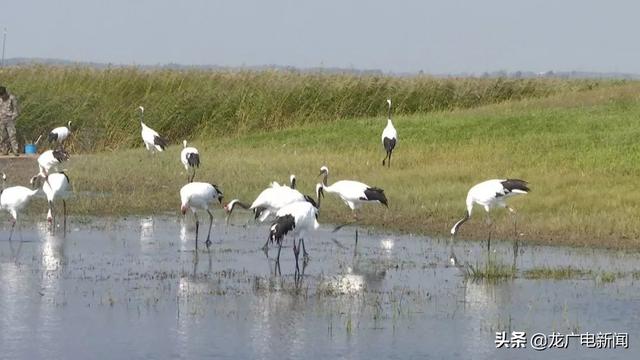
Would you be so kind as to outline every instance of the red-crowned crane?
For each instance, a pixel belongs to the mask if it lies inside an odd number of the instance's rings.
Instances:
[[[296,190],[295,191],[296,179],[295,175],[290,175],[290,186],[281,185],[274,181],[266,189],[261,192],[251,205],[248,206],[235,199],[229,202],[225,207],[227,214],[227,223],[236,205],[254,211],[256,219],[261,222],[265,221],[271,214],[275,214],[279,209],[293,202],[301,201],[305,201],[305,195]]]
[[[68,121],[67,126],[56,127],[49,133],[48,138],[49,143],[57,143],[58,147],[62,147],[66,139],[70,136],[71,132],[71,121]]]
[[[167,146],[166,140],[159,135],[156,131],[147,126],[144,122],[144,107],[139,106],[140,113],[141,135],[146,148],[148,150],[152,153],[155,153],[155,151],[163,152]]]
[[[183,140],[183,148],[180,155],[180,159],[186,170],[187,174],[187,182],[193,182],[195,176],[196,170],[200,165],[200,160],[199,151],[194,147],[187,147],[187,140]],[[189,176],[189,171],[191,168],[193,172],[191,176]]]
[[[46,180],[41,183],[42,189],[46,196],[48,203],[47,221],[52,225],[52,229],[55,229],[54,204],[55,200],[60,199],[62,200],[63,208],[63,231],[66,232],[66,219],[67,215],[66,206],[66,198],[68,197],[71,187],[69,178],[65,172],[61,171],[56,173],[51,173],[47,176]],[[39,186],[38,179],[42,178],[39,176],[34,176],[31,180],[32,185]]]
[[[276,212],[276,218],[271,225],[268,240],[270,242],[278,244],[278,253],[276,261],[278,264],[283,240],[285,235],[291,231],[293,234],[293,249],[296,262],[296,268],[299,272],[298,262],[298,258],[300,247],[302,247],[304,259],[308,258],[304,243],[304,236],[319,228],[319,224],[317,221],[318,213],[320,208],[321,198],[323,195],[323,188],[322,184],[316,184],[316,202],[311,197],[306,196],[304,201],[300,201],[294,202],[283,207]],[[294,242],[297,236],[299,238],[298,245]]]
[[[193,212],[196,222],[196,235],[195,239],[196,243],[196,252],[198,247],[198,240],[199,220],[197,216],[197,210],[205,210],[208,214],[210,218],[210,222],[208,232],[206,243],[207,248],[211,245],[210,236],[213,219],[213,215],[210,210],[210,207],[217,201],[222,205],[223,193],[216,185],[202,182],[193,182],[185,185],[180,189],[181,205],[181,211],[184,216],[189,209]]]
[[[12,217],[12,225],[9,237],[9,241],[11,241],[12,237],[18,218],[19,213],[28,205],[32,198],[38,194],[40,190],[38,189],[32,189],[22,186],[15,186],[4,188],[7,177],[3,172],[2,174],[3,189],[0,193],[0,208],[1,208],[9,212]]]
[[[69,160],[70,156],[64,149],[60,148],[61,149],[48,150],[44,152],[39,156],[37,160],[39,167],[39,171],[38,175],[44,178],[46,178],[52,168],[56,168],[63,162]]]
[[[474,203],[483,207],[487,213],[487,218],[489,226],[491,226],[489,215],[490,210],[494,208],[507,208],[511,213],[515,213],[515,210],[507,205],[505,201],[512,196],[520,194],[527,194],[530,190],[526,181],[518,179],[492,179],[474,185],[468,192],[466,199],[466,211],[464,217],[457,221],[451,229],[451,235],[455,236],[463,223],[470,219]],[[487,249],[490,250],[491,230],[487,242]]]
[[[386,153],[386,155],[382,162],[383,167],[385,164],[385,162],[388,158],[388,167],[392,166],[391,165],[391,159],[392,153],[397,143],[397,132],[392,122],[391,117],[391,99],[387,99],[388,107],[388,117],[387,124],[382,133],[381,139]]]
[[[352,211],[354,218],[354,223],[358,221],[357,211],[363,204],[372,203],[378,203],[388,207],[388,202],[383,189],[370,186],[361,182],[350,180],[340,180],[328,186],[327,182],[329,171],[327,166],[322,166],[319,175],[323,177],[323,187],[325,192],[338,195],[343,201]],[[353,223],[346,223],[335,228],[334,232],[345,226]],[[356,245],[358,240],[358,231],[356,228]]]

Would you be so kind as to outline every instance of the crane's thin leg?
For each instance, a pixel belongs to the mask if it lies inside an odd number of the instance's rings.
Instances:
[[[390,168],[391,164],[391,160],[392,152],[389,152],[388,157],[388,168]]]
[[[514,270],[516,268],[517,258],[519,250],[519,237],[517,229],[517,220],[516,211],[512,208],[508,206],[505,207],[510,211],[510,212],[513,218],[514,226],[514,231],[513,252],[513,264],[512,266]]]
[[[296,255],[299,253],[299,249],[296,245],[296,239],[294,235],[293,240],[293,247],[294,255],[298,256]]]
[[[294,284],[296,289],[298,289],[300,284],[300,276],[299,271],[297,268],[296,271],[294,273]]]
[[[67,221],[66,216],[67,218],[66,203],[66,202],[63,198],[63,233],[66,234],[66,227]]]
[[[199,221],[196,213],[194,210],[194,215],[196,222],[196,235],[195,237],[196,251],[198,250],[198,239]]]
[[[382,165],[385,166],[386,164],[386,160],[388,157],[389,153],[387,152],[384,159],[383,158]]]
[[[298,269],[298,265],[299,251],[299,246],[296,246],[296,240],[294,236],[293,241],[293,249],[294,255],[296,262],[296,269]]]
[[[196,168],[193,168],[193,172],[191,176],[191,178],[189,182],[193,182],[196,174]]]
[[[282,242],[279,242],[278,247],[278,252],[276,260],[276,263],[280,264],[279,263],[281,250],[282,246]]]
[[[17,220],[15,219],[13,219],[13,221],[10,233],[9,240],[10,241],[12,240],[12,236],[14,232],[14,230]]]
[[[268,247],[270,239],[268,237],[267,240],[261,249],[268,255]]]
[[[55,231],[55,217],[53,201],[48,201],[49,209],[51,213],[51,230],[52,232]]]
[[[298,274],[300,272],[299,267],[299,260],[298,262],[299,256],[299,245],[297,248],[295,242],[295,237],[293,240],[293,247],[296,264],[296,274]]]
[[[307,262],[304,262],[303,260],[303,265],[302,270],[300,274],[300,277],[303,277],[305,272],[306,266],[307,268]]]
[[[210,234],[212,226],[213,216],[209,209],[207,209],[207,213],[209,214],[210,220],[209,228],[206,243],[207,248],[209,248],[211,244],[210,238]]]
[[[489,213],[487,213],[487,218],[488,230],[489,230],[488,234],[487,245],[487,250],[488,254],[490,253],[491,243],[492,230],[493,230],[492,226],[492,222]]]
[[[279,261],[276,261],[275,264],[274,269],[274,273],[277,275],[281,275],[280,266],[280,265]]]
[[[309,256],[308,252],[306,251],[305,246],[304,239],[302,238],[300,239],[302,246],[303,254],[303,258],[305,261],[308,260]]]

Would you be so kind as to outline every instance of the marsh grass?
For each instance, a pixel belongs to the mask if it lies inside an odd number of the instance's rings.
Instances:
[[[516,269],[510,264],[506,264],[502,262],[494,255],[489,255],[487,261],[481,264],[476,262],[475,266],[471,264],[466,267],[464,274],[465,278],[476,281],[480,280],[490,282],[495,282],[512,279],[516,276]]]
[[[616,281],[619,277],[623,277],[625,275],[624,274],[616,272],[606,271],[601,271],[595,278],[595,279],[598,283],[605,284],[612,283]]]
[[[556,268],[544,267],[529,269],[522,272],[522,276],[527,279],[540,279],[563,280],[570,279],[587,278],[591,278],[593,275],[593,271],[589,270],[585,270],[577,268],[570,266],[565,267],[560,267]]]
[[[540,79],[468,78],[398,77],[371,75],[304,73],[289,71],[146,70],[133,68],[117,68],[97,69],[77,67],[21,66],[0,69],[0,83],[8,84],[10,90],[18,96],[23,110],[18,125],[19,134],[26,139],[31,139],[71,120],[75,132],[68,145],[77,151],[98,151],[136,147],[139,142],[137,106],[146,106],[146,122],[174,143],[186,138],[211,138],[247,134],[257,131],[273,131],[307,124],[332,123],[342,119],[381,116],[386,113],[385,98],[392,97],[396,114],[411,114],[467,108],[513,100],[544,97],[563,92],[581,91],[608,86],[617,83],[612,81]]]
[[[603,271],[598,271],[590,269],[582,269],[568,266],[555,268],[547,267],[542,267],[529,269],[522,272],[522,277],[534,280],[559,280],[582,279],[589,279],[601,284],[606,284],[615,282],[619,278],[627,277],[627,274],[621,272]],[[635,278],[635,275],[632,271],[631,276]]]
[[[330,167],[329,183],[343,179],[356,179],[384,189],[389,201],[389,209],[376,205],[366,206],[361,210],[362,225],[446,237],[451,226],[463,213],[465,196],[471,186],[485,179],[505,177],[523,178],[530,182],[532,193],[509,201],[517,211],[517,234],[508,213],[493,211],[494,237],[510,240],[517,236],[523,242],[640,249],[640,192],[636,191],[640,168],[639,82],[614,86],[595,86],[593,90],[576,91],[571,84],[563,83],[569,90],[538,99],[511,100],[476,108],[441,111],[410,114],[431,109],[403,106],[403,98],[394,95],[401,114],[393,118],[400,137],[391,170],[380,166],[384,155],[379,136],[385,124],[384,99],[394,92],[390,90],[358,97],[358,101],[367,101],[369,106],[355,112],[328,111],[331,119],[306,121],[297,112],[287,113],[294,121],[276,126],[249,126],[243,130],[203,131],[188,140],[200,150],[202,163],[195,180],[216,183],[224,190],[225,202],[237,197],[249,202],[273,180],[285,183],[292,172],[297,175],[301,191],[311,195],[321,165]],[[14,80],[29,75],[32,82],[41,75],[46,86],[69,97],[99,77],[92,109],[106,107],[100,91],[122,93],[119,101],[110,102],[118,116],[108,119],[99,111],[97,122],[111,125],[116,139],[100,139],[104,144],[94,144],[101,152],[84,155],[75,154],[66,166],[77,194],[100,194],[104,196],[77,196],[70,204],[70,212],[82,215],[116,215],[179,212],[179,188],[185,184],[186,175],[179,161],[180,145],[171,146],[166,152],[152,156],[143,149],[139,137],[139,126],[131,107],[143,100],[157,108],[149,113],[150,122],[167,121],[159,130],[167,130],[175,141],[193,133],[180,132],[171,111],[199,108],[200,104],[189,102],[178,104],[159,95],[178,83],[196,96],[203,85],[224,80],[232,98],[235,86],[272,86],[271,81],[293,91],[310,77],[330,88],[334,82],[390,82],[395,92],[419,84],[446,83],[455,80],[336,77],[329,81],[315,75],[234,73],[220,74],[181,72],[167,74],[128,70],[103,71],[27,68],[10,71]],[[337,223],[350,219],[350,210],[338,199],[328,194],[322,204],[320,223]],[[459,239],[486,239],[487,233],[483,211],[477,207],[471,220],[460,229]],[[33,114],[57,116],[51,107],[44,107]],[[198,117],[193,112],[187,117],[210,120],[209,115]],[[350,100],[341,100],[339,109],[347,108]],[[344,118],[345,114],[378,116]],[[294,109],[307,106],[293,103],[286,106]],[[137,78],[141,83],[130,83],[127,77]]]

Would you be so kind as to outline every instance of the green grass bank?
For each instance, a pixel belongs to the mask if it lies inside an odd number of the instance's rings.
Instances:
[[[122,214],[179,211],[179,190],[186,178],[178,157],[183,136],[200,149],[203,164],[195,180],[217,183],[223,190],[227,201],[237,197],[250,202],[272,179],[285,183],[290,173],[296,173],[302,192],[312,193],[320,166],[330,166],[330,182],[342,179],[355,179],[384,188],[389,200],[389,210],[377,205],[363,208],[363,224],[385,229],[447,236],[451,225],[463,214],[466,191],[476,183],[489,178],[514,177],[529,180],[532,193],[513,199],[512,204],[518,211],[518,237],[525,242],[630,249],[640,249],[640,193],[636,189],[639,177],[640,83],[544,80],[502,80],[504,84],[529,84],[537,91],[503,98],[482,97],[473,104],[461,100],[441,103],[431,92],[419,89],[464,88],[486,89],[497,86],[499,79],[378,78],[331,75],[260,73],[154,72],[127,69],[103,70],[44,69],[37,67],[11,70],[14,92],[25,89],[25,112],[21,120],[35,127],[54,116],[89,121],[89,114],[98,114],[93,120],[112,136],[86,146],[82,126],[74,140],[75,149],[101,150],[93,154],[75,154],[67,166],[76,191],[109,194],[100,198],[78,197],[69,203],[72,214]],[[149,124],[168,135],[174,144],[168,151],[152,158],[142,147],[134,110],[142,102],[149,110]],[[398,106],[394,122],[400,137],[391,169],[381,167],[383,152],[379,136],[386,123],[384,99],[391,97]],[[236,101],[248,84],[255,84],[252,93],[264,93],[260,103],[255,97],[244,109],[252,114],[243,125],[240,113],[224,113],[238,106],[223,107],[225,99]],[[320,222],[334,223],[349,219],[349,210],[339,199],[329,196],[324,200]],[[484,239],[487,235],[483,211],[479,207],[458,235],[460,239]],[[493,213],[498,238],[513,239],[513,224],[504,210]],[[86,107],[58,109],[64,98],[76,105],[89,88],[96,88]],[[27,74],[35,81],[39,72],[51,78],[38,86],[21,84]],[[309,82],[317,95],[318,104],[338,102],[312,112]],[[383,89],[367,92],[369,82],[385,82]],[[192,121],[198,131],[183,128]],[[214,89],[220,89],[216,97],[207,95]],[[179,95],[166,96],[171,88]]]

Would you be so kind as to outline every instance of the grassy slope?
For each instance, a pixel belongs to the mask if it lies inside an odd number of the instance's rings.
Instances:
[[[331,169],[330,181],[354,178],[385,189],[390,202],[389,211],[376,205],[364,209],[365,223],[380,227],[448,236],[449,227],[463,212],[466,192],[470,186],[485,179],[505,176],[522,178],[530,181],[533,193],[511,201],[518,211],[519,229],[527,241],[626,248],[639,248],[640,223],[638,219],[640,194],[637,190],[640,124],[638,125],[640,84],[629,85],[554,96],[544,99],[515,101],[468,110],[396,117],[394,121],[400,137],[392,169],[381,168],[383,152],[379,137],[386,121],[383,117],[342,120],[325,124],[309,124],[273,132],[256,133],[233,137],[204,137],[193,143],[200,149],[203,165],[195,179],[217,183],[224,190],[227,201],[237,197],[250,201],[272,180],[287,181],[289,173],[296,173],[303,192],[312,193],[319,167],[325,163]],[[140,147],[136,149],[74,157],[68,165],[76,190],[106,192],[113,195],[99,200],[81,197],[74,201],[72,210],[84,213],[145,213],[169,210],[178,212],[179,202],[178,190],[185,182],[184,170],[177,159],[180,147],[174,146],[168,151],[153,158]],[[347,208],[336,198],[328,196],[322,207],[321,223],[337,222],[350,216]],[[477,211],[474,219],[462,228],[460,238],[486,238],[482,211]],[[512,227],[507,214],[500,212],[493,214],[500,237],[512,237]]]

